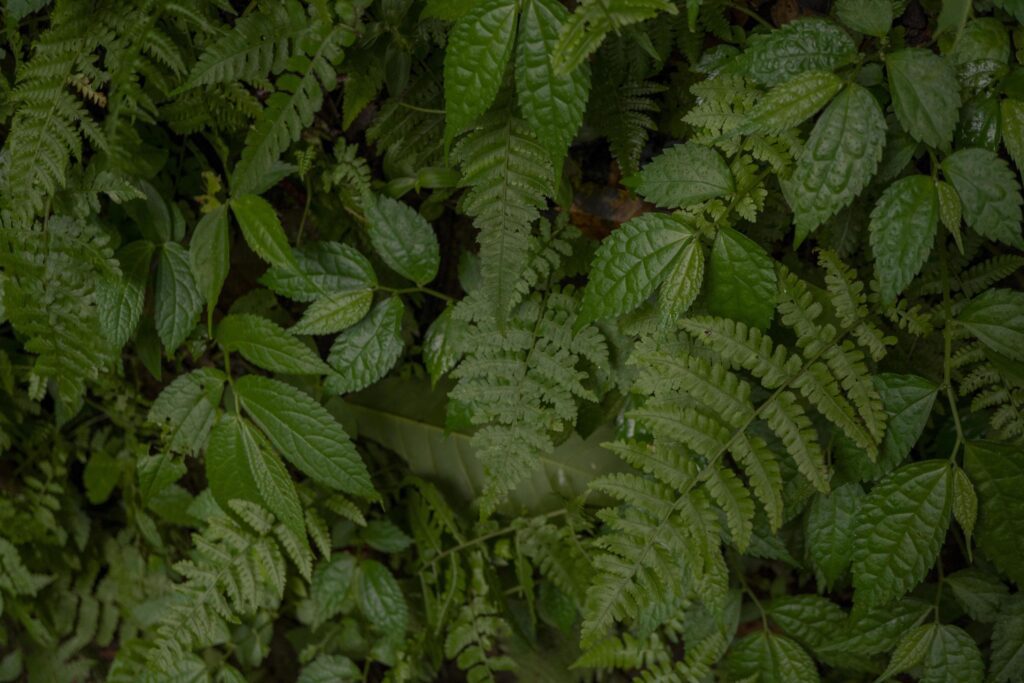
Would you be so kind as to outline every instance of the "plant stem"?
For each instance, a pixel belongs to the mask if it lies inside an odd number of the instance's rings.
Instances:
[[[941,263],[943,294],[944,326],[943,328],[944,346],[943,371],[943,382],[947,399],[953,418],[956,431],[956,442],[952,452],[949,457],[952,462],[955,458],[960,446],[966,442],[952,385],[951,376],[952,334],[952,305],[950,291],[948,260],[945,239],[940,238],[939,243]]]
[[[449,555],[500,536],[516,531],[519,527],[511,526],[507,526],[497,530],[483,535],[455,546],[444,551],[432,558],[417,571],[421,572],[431,567],[440,560]],[[568,514],[569,510],[565,508],[557,510],[539,516],[543,519],[551,519]]]

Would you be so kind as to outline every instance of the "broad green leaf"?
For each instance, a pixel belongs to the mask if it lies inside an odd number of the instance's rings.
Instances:
[[[714,315],[731,318],[764,330],[771,324],[776,301],[776,276],[773,260],[762,247],[749,238],[728,227],[719,230],[713,246],[707,276],[706,298],[709,311]]]
[[[823,108],[843,86],[844,82],[837,75],[824,71],[808,71],[776,86],[760,99],[748,115],[745,123],[735,129],[734,133],[743,134],[761,133],[772,134],[779,134],[802,123]]]
[[[363,389],[386,375],[400,358],[404,349],[401,330],[404,307],[400,298],[396,296],[376,304],[368,315],[355,325],[342,332],[336,339],[331,347],[328,362],[333,371],[328,376],[326,383],[328,390],[339,394]]]
[[[912,669],[923,661],[939,626],[934,624],[920,626],[906,633],[893,652],[886,670],[875,680],[880,681],[886,680],[899,673]]]
[[[140,457],[136,464],[136,470],[138,482],[138,491],[144,504],[148,504],[156,498],[166,489],[186,474],[187,468],[183,462],[174,460],[169,453],[163,452],[153,455],[147,455]]]
[[[969,83],[977,76],[972,71],[995,71],[1000,65],[1006,65],[1009,60],[1011,52],[1010,38],[1003,21],[994,17],[972,18],[963,29],[958,40],[951,52],[951,56],[961,71],[961,79]],[[965,72],[969,73],[968,78],[964,79]]]
[[[834,602],[820,595],[800,594],[784,596],[774,599],[764,607],[770,619],[780,627],[788,635],[810,648],[814,652],[834,641],[843,632],[848,620],[847,614]]]
[[[83,472],[82,479],[85,489],[86,497],[91,504],[96,505],[102,504],[108,499],[121,476],[123,469],[121,462],[103,450],[95,450],[90,455]]]
[[[815,125],[796,165],[786,195],[793,203],[797,246],[815,229],[853,201],[863,190],[874,174],[882,157],[886,127],[884,115],[873,95],[863,87],[851,83],[828,106]]]
[[[189,256],[199,291],[204,298],[208,309],[208,319],[212,320],[212,315],[230,268],[230,249],[228,211],[228,207],[223,205],[202,216],[194,230],[189,247]]]
[[[360,681],[362,677],[362,672],[349,658],[342,655],[328,655],[322,654],[301,669],[297,683],[335,683],[353,681]],[[448,3],[454,0],[443,0]]]
[[[970,548],[971,539],[977,518],[977,511],[978,503],[977,496],[972,483],[964,471],[958,467],[955,470],[953,486],[953,496],[952,507],[954,516],[964,532],[966,543]]]
[[[995,683],[1019,683],[1024,677],[1024,595],[1017,593],[1005,603],[1001,614],[995,625],[992,636],[992,647],[989,672]]]
[[[882,299],[888,302],[894,301],[918,273],[931,252],[937,230],[939,207],[938,197],[934,182],[929,176],[913,175],[895,182],[884,191],[872,212],[869,226],[871,243],[875,259],[875,271]]]
[[[836,14],[840,21],[850,28],[863,34],[879,37],[885,36],[891,27],[893,18],[893,5],[891,0],[838,0],[835,5]]]
[[[697,238],[690,227],[679,218],[655,213],[648,213],[625,223],[604,240],[596,253],[589,275],[589,281],[581,308],[578,324],[623,314],[633,310],[651,296],[665,278],[685,246]]]
[[[800,645],[787,637],[775,634],[769,631],[762,630],[736,641],[722,663],[722,671],[728,680],[755,679],[760,683],[816,683],[820,680],[814,661]]]
[[[969,16],[972,4],[970,0],[942,0],[942,7],[937,20],[934,38],[946,33],[952,33],[953,46],[957,42]]]
[[[413,543],[413,539],[404,532],[398,526],[387,520],[372,520],[360,532],[360,537],[370,546],[376,550],[387,553],[398,553],[404,551]]]
[[[121,269],[121,277],[99,279],[96,288],[96,301],[101,329],[105,336],[118,348],[124,346],[134,334],[142,314],[146,287],[155,244],[146,240],[139,240],[130,243],[118,250],[117,256]]]
[[[314,351],[285,330],[266,318],[249,314],[231,314],[222,319],[217,327],[215,338],[225,351],[238,352],[247,360],[261,368],[274,372],[301,375],[314,375],[328,372],[329,368]]]
[[[956,189],[961,199],[965,222],[983,236],[1017,247],[1024,247],[1024,239],[1021,234],[1022,202],[1019,185],[1016,176],[1006,162],[990,151],[976,148],[959,150],[948,157],[942,162],[943,173]]]
[[[436,384],[441,377],[454,368],[461,356],[455,345],[456,340],[464,333],[464,323],[453,319],[451,306],[449,306],[431,323],[424,337],[422,349],[424,363],[430,376],[432,385]]]
[[[490,107],[497,94],[512,51],[516,20],[517,3],[513,0],[483,0],[457,21],[449,34],[445,55],[444,76],[446,111],[445,138],[446,146]]]
[[[297,264],[281,223],[273,206],[266,200],[256,194],[249,194],[231,199],[230,206],[248,245],[258,256],[271,265],[296,270]]]
[[[173,242],[166,242],[161,247],[157,270],[155,293],[155,320],[158,333],[167,353],[173,353],[196,326],[203,306],[203,301],[196,284],[187,253],[181,245]]]
[[[1010,289],[994,288],[985,291],[970,301],[968,305],[961,310],[957,320],[985,345],[997,353],[1015,360],[1024,361],[1024,293]]]
[[[357,603],[364,616],[383,636],[400,642],[404,640],[408,619],[408,610],[404,595],[388,568],[374,560],[365,560],[360,564],[356,588]]]
[[[337,242],[325,241],[306,244],[293,250],[297,267],[271,266],[260,279],[260,283],[278,294],[300,302],[311,302],[325,294],[335,292],[344,292],[358,289],[373,288],[377,285],[377,278],[369,261],[359,252],[349,245]]]
[[[332,554],[329,561],[317,563],[310,586],[310,601],[312,609],[312,625],[314,629],[339,615],[352,592],[356,576],[357,562],[354,556],[346,552]]]
[[[1000,150],[1001,131],[1000,126],[1000,105],[995,96],[979,94],[966,102],[961,109],[959,121],[954,137],[954,148],[958,149],[973,148],[981,148],[996,153]]]
[[[164,441],[172,452],[196,455],[204,449],[209,433],[215,422],[226,379],[223,373],[213,368],[201,368],[178,377],[163,389],[152,405],[147,418],[148,422],[161,428]]]
[[[975,568],[971,567],[947,575],[944,580],[944,585],[951,589],[954,595],[971,618],[986,623],[995,621],[1009,595],[1008,587],[994,575]]]
[[[693,239],[686,243],[677,257],[662,286],[660,299],[663,321],[670,326],[687,312],[701,291],[704,275],[704,248],[699,239]]]
[[[857,55],[856,46],[848,34],[832,21],[819,18],[806,18],[789,22],[780,29],[753,35],[741,61],[743,71],[754,81],[764,86],[774,86],[807,71],[830,71],[855,60]]]
[[[834,489],[828,494],[817,494],[808,511],[805,530],[807,554],[817,574],[820,585],[826,589],[835,585],[845,572],[851,560],[858,515],[864,495],[862,488],[857,483],[848,483]]]
[[[936,148],[949,147],[957,120],[960,104],[959,85],[953,68],[946,59],[924,48],[906,48],[886,55],[886,63],[894,110],[903,128],[916,139]]]
[[[255,375],[246,375],[235,382],[234,387],[243,407],[255,424],[260,427],[280,453],[294,466],[322,485],[341,491],[367,497],[375,496],[366,466],[341,426],[318,402],[302,391],[292,386],[276,380]]]
[[[1007,151],[1020,171],[1024,171],[1024,102],[1013,98],[1006,98],[1001,101],[1000,106],[1002,139]]]
[[[723,197],[732,192],[734,188],[733,177],[724,159],[716,150],[694,143],[685,143],[667,149],[641,170],[636,192],[654,204],[667,208],[680,208],[718,197]]]
[[[977,545],[999,570],[1020,586],[1024,585],[1024,555],[1021,551],[1021,540],[1024,536],[1024,497],[1020,494],[1024,489],[1024,462],[1017,447],[989,442],[968,443],[964,460],[964,467],[976,489],[979,501],[979,510],[976,531]]]
[[[932,410],[939,387],[927,380],[915,375],[901,375],[885,373],[873,377],[887,414],[886,431],[879,451],[879,463],[887,472],[902,464],[922,434]]]
[[[438,241],[430,224],[414,209],[405,203],[383,196],[368,196],[363,203],[366,215],[368,235],[374,248],[388,266],[401,275],[421,286],[436,278],[440,260]]]
[[[552,66],[550,57],[558,40],[559,32],[569,13],[558,0],[529,0],[523,4],[520,18],[515,59],[516,92],[522,114],[547,152],[558,177],[567,151],[582,123],[591,84],[589,64],[583,64],[567,74],[557,74]]]
[[[936,188],[939,204],[939,216],[944,226],[953,236],[962,254],[964,250],[961,228],[962,214],[962,206],[959,196],[951,185],[944,181],[936,181]]]
[[[309,305],[299,321],[288,330],[293,334],[320,335],[337,333],[353,325],[363,318],[369,310],[373,297],[373,291],[369,289],[342,292],[326,293]]]
[[[675,15],[679,10],[673,0],[619,0],[610,4],[605,0],[582,0],[561,28],[559,39],[550,59],[557,73],[568,73],[583,63],[591,54],[597,50],[609,33],[620,33],[629,26],[655,17],[662,11]],[[639,47],[651,54],[655,51],[640,38]],[[630,32],[638,36],[644,34]]]
[[[969,634],[958,627],[950,625],[937,625],[932,627],[935,631],[922,661],[923,675],[920,679],[922,683],[982,683],[984,676],[984,667],[981,654],[975,641]]]
[[[905,594],[920,582],[934,563],[946,534],[950,516],[952,493],[952,472],[949,463],[943,460],[926,460],[901,467],[878,483],[864,499],[854,541],[852,570],[856,605],[861,606],[883,605]]]
[[[903,599],[884,606],[855,610],[838,636],[831,642],[821,647],[820,652],[822,657],[834,658],[852,655],[867,658],[892,650],[909,629],[922,620],[931,610],[931,603],[908,599]]]

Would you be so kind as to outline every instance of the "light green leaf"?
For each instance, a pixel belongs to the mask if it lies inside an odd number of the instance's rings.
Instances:
[[[669,272],[661,289],[661,306],[663,322],[670,325],[683,316],[689,309],[700,292],[704,276],[704,248],[699,239],[692,239],[685,244],[680,253],[675,259],[675,264]]]
[[[1024,555],[1021,551],[1021,540],[1024,536],[1024,497],[1020,496],[1024,488],[1024,462],[1017,447],[989,442],[968,443],[964,460],[964,467],[974,486],[979,499],[979,511],[976,530],[977,545],[999,570],[1020,586],[1024,586]]]
[[[935,184],[929,176],[913,175],[895,182],[884,191],[872,212],[869,226],[871,243],[875,259],[875,272],[879,282],[880,294],[884,301],[891,302],[905,289],[921,269],[932,249],[937,231],[939,204]]]
[[[1009,590],[1005,584],[992,574],[973,567],[969,567],[947,575],[944,580],[944,585],[950,588],[957,599],[971,618],[981,622],[989,623],[995,621],[1004,604],[1009,597]]]
[[[992,636],[992,648],[990,666],[990,675],[996,683],[1021,683],[1024,679],[1024,595],[1017,593],[1004,604],[1002,613],[995,625]]]
[[[905,594],[920,582],[934,563],[947,531],[951,509],[952,489],[952,471],[946,460],[926,460],[901,467],[878,483],[863,501],[854,542],[852,571],[856,605],[861,606],[883,605]]]
[[[829,493],[816,495],[809,509],[806,522],[806,542],[807,554],[817,574],[820,585],[826,589],[835,585],[845,572],[851,561],[854,538],[857,527],[857,519],[864,493],[859,484],[849,483],[836,488]]]
[[[324,241],[309,243],[295,249],[293,253],[297,264],[296,268],[273,266],[260,278],[260,283],[280,295],[302,302],[311,302],[327,293],[348,291],[367,288],[374,288],[377,284],[377,278],[369,261],[358,251],[349,245],[337,242]]]
[[[155,320],[158,333],[167,353],[173,353],[196,326],[203,306],[203,300],[197,288],[187,253],[181,245],[173,242],[166,242],[161,247],[157,270],[155,293]]]
[[[844,81],[834,74],[824,71],[808,71],[776,86],[760,99],[748,116],[746,122],[734,129],[733,133],[744,134],[760,133],[771,134],[779,134],[799,125],[812,116],[825,106],[844,85]]]
[[[293,334],[321,335],[337,333],[353,325],[363,318],[369,310],[373,297],[373,291],[369,289],[324,294],[308,306],[301,319],[288,330]]]
[[[401,356],[404,349],[404,344],[401,335],[401,326],[405,308],[399,297],[395,296],[376,304],[369,314],[354,326],[346,330],[337,337],[331,348],[327,363],[335,371],[329,375],[326,382],[328,390],[339,394],[360,390],[380,379],[389,372]]]
[[[230,268],[230,245],[228,225],[228,207],[223,205],[202,216],[194,230],[189,247],[190,260],[199,291],[205,299],[210,320]]]
[[[944,148],[950,144],[958,116],[960,104],[959,85],[953,68],[946,59],[924,48],[907,48],[886,55],[886,63],[894,110],[902,126],[912,137],[933,147]]]
[[[685,207],[709,199],[725,196],[733,191],[734,185],[732,174],[722,156],[714,149],[694,143],[685,143],[668,148],[640,171],[636,192],[656,205],[668,208]]]
[[[923,675],[920,679],[922,683],[982,683],[984,676],[984,667],[981,654],[973,638],[959,627],[944,624],[931,627],[935,630],[923,660]]]
[[[957,320],[985,345],[997,353],[1019,361],[1024,361],[1024,293],[1004,288],[993,288],[985,291],[973,299],[960,313]]]
[[[117,278],[106,278],[98,280],[96,288],[96,301],[102,333],[118,348],[124,346],[134,334],[143,311],[145,291],[155,244],[145,239],[129,243],[117,251],[117,256],[121,269],[121,276]]]
[[[774,86],[807,71],[830,71],[854,61],[857,55],[856,46],[848,34],[832,21],[819,18],[806,18],[789,22],[780,29],[752,36],[748,47],[741,60],[741,68],[753,81],[766,86]]]
[[[207,438],[214,423],[223,392],[226,376],[215,368],[201,368],[176,378],[164,388],[152,405],[147,418],[148,423],[161,427],[164,442],[172,452],[197,455],[205,447]]]
[[[1017,167],[1019,171],[1024,171],[1024,102],[1013,98],[1006,98],[1000,102],[1000,119],[1003,142],[1007,150]]]
[[[718,233],[712,251],[707,277],[706,297],[708,309],[713,315],[730,318],[764,330],[771,324],[776,301],[776,276],[773,260],[762,247],[749,238],[730,228],[721,228]]]
[[[722,668],[727,680],[736,681],[748,679],[756,680],[760,683],[818,683],[820,679],[813,660],[800,645],[787,637],[775,634],[769,631],[762,630],[745,637],[735,643],[722,663]]]
[[[964,532],[967,546],[970,548],[971,539],[977,518],[978,499],[972,483],[964,471],[959,467],[955,469],[953,487],[953,499],[952,504],[954,516]]]
[[[297,263],[277,214],[272,205],[260,196],[249,194],[231,199],[230,207],[249,246],[258,256],[271,265],[291,269],[297,269]]]
[[[374,560],[365,560],[360,564],[356,590],[357,601],[360,610],[369,622],[375,626],[380,633],[386,637],[400,642],[404,640],[408,619],[408,610],[404,595],[388,568]]]
[[[266,318],[249,314],[231,314],[222,319],[217,327],[215,338],[227,352],[237,351],[248,361],[266,370],[273,372],[301,375],[324,374],[330,370],[314,351],[285,330]]]
[[[838,0],[835,6],[837,16],[842,23],[854,30],[864,34],[879,37],[887,35],[892,24],[893,16],[892,0]]]
[[[991,151],[978,148],[958,150],[942,162],[943,173],[956,189],[962,202],[964,218],[967,224],[983,236],[1020,248],[1024,248],[1024,239],[1021,235],[1022,200],[1016,176],[1007,163]]]
[[[440,260],[438,241],[431,226],[416,210],[404,203],[384,196],[368,196],[363,202],[366,214],[368,235],[374,248],[388,266],[401,275],[421,286],[436,278]]]
[[[490,107],[497,94],[512,51],[516,20],[516,0],[483,0],[456,22],[448,37],[448,44],[445,54],[444,77],[446,112],[445,138],[446,146]]]
[[[872,94],[860,85],[850,84],[830,103],[816,123],[796,165],[786,195],[792,201],[796,228],[796,247],[809,234],[828,219],[850,204],[863,190],[874,174],[882,157],[885,140],[886,123],[881,109]],[[885,5],[890,0],[882,0]]]
[[[453,319],[451,306],[449,306],[431,323],[424,337],[422,349],[424,363],[431,378],[431,382],[434,386],[439,379],[453,368],[461,357],[456,345],[457,340],[464,329],[464,323]]]
[[[234,387],[244,409],[284,457],[297,468],[319,483],[333,489],[366,497],[375,497],[375,493],[366,467],[341,425],[316,401],[307,394],[292,386],[276,380],[255,375],[246,375],[235,382]]]

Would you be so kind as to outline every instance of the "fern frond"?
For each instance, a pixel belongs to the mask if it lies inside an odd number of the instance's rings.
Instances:
[[[447,658],[455,660],[460,669],[466,672],[468,680],[478,683],[495,681],[495,673],[513,671],[516,667],[512,659],[504,655],[491,655],[501,638],[509,636],[511,631],[508,625],[488,601],[489,588],[483,570],[483,557],[475,552],[471,557],[470,599],[460,610],[444,641],[444,651]]]
[[[552,63],[557,71],[564,73],[572,71],[597,49],[609,33],[617,32],[626,27],[654,17],[663,12],[674,14],[678,11],[676,5],[669,0],[583,0],[562,28],[558,43],[552,56]]]
[[[620,65],[610,58],[597,61],[594,70],[594,81],[607,85],[592,91],[589,112],[594,124],[609,141],[612,153],[625,174],[638,171],[640,157],[651,130],[657,127],[652,115],[660,111],[660,107],[653,97],[667,90],[665,86],[646,80],[632,77],[622,72]]]

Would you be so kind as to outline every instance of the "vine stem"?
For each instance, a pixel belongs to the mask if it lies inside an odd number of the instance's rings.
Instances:
[[[949,457],[951,461],[955,459],[961,445],[966,442],[952,385],[951,376],[952,332],[952,304],[951,300],[948,261],[945,239],[939,239],[939,246],[940,250],[943,296],[944,326],[943,331],[944,343],[943,382],[947,399],[953,418],[956,431],[956,442]]]

